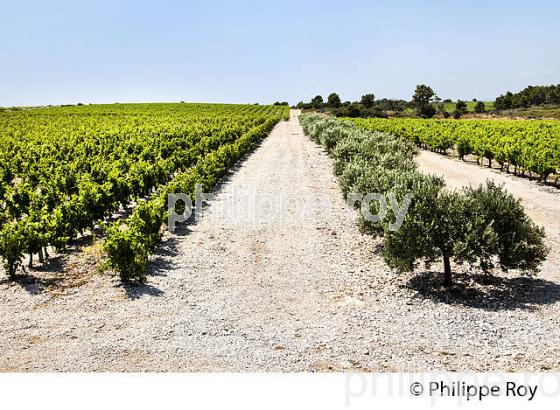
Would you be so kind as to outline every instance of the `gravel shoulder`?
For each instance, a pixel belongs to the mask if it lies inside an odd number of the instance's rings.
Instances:
[[[290,121],[278,124],[268,138],[231,174],[198,221],[174,235],[167,235],[161,251],[153,258],[148,286],[124,288],[106,275],[97,274],[85,283],[61,293],[35,292],[18,284],[0,283],[0,371],[386,371],[471,370],[475,371],[560,370],[560,287],[557,276],[558,262],[549,262],[539,282],[518,281],[515,277],[505,277],[492,285],[490,293],[480,293],[474,284],[469,297],[452,297],[425,289],[421,282],[432,275],[422,271],[412,275],[391,274],[379,255],[377,241],[358,232],[355,211],[346,207],[331,168],[331,162],[322,149],[304,136],[293,110]],[[503,291],[524,289],[519,297],[503,298]]]

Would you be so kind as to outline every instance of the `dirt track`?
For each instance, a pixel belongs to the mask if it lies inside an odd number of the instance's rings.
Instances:
[[[201,219],[177,235],[169,235],[160,253],[152,261],[148,286],[125,288],[105,275],[96,275],[84,284],[58,295],[32,285],[0,283],[0,369],[7,371],[338,371],[508,370],[560,370],[560,286],[554,273],[559,265],[550,263],[539,281],[503,277],[483,290],[473,284],[467,297],[450,297],[446,292],[433,291],[430,282],[437,275],[424,270],[410,275],[393,275],[382,262],[374,239],[360,235],[356,226],[356,213],[345,205],[331,169],[331,162],[322,149],[305,137],[293,113],[290,121],[279,124],[261,146],[231,175]],[[320,206],[301,206],[318,199]]]

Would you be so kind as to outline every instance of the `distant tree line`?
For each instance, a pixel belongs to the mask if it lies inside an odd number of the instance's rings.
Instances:
[[[545,86],[529,86],[517,93],[508,92],[504,95],[500,95],[495,101],[495,109],[499,110],[521,108],[526,108],[531,106],[548,105],[560,105],[560,84],[555,85]]]
[[[400,116],[404,115],[409,116],[413,115],[420,118],[431,118],[438,115],[444,118],[453,118],[458,119],[469,112],[467,102],[462,100],[457,101],[454,108],[449,105],[453,102],[449,99],[443,100],[437,96],[433,89],[427,85],[421,83],[416,88],[410,101],[386,98],[377,100],[373,93],[364,94],[359,101],[347,101],[343,102],[337,93],[331,93],[325,102],[321,95],[317,95],[308,102],[300,101],[295,107],[299,109],[328,112],[337,117],[387,117],[391,115]],[[530,86],[515,94],[508,92],[495,100],[494,109],[499,110],[528,107],[542,105],[560,105],[560,84],[548,86]],[[488,112],[484,102],[473,99],[471,109],[474,113],[481,114]],[[286,103],[274,103],[277,105]]]
[[[321,111],[329,112],[338,117],[379,117],[383,118],[388,116],[387,112],[397,113],[402,112],[411,105],[406,100],[390,99],[385,98],[376,101],[374,93],[364,94],[359,101],[347,101],[343,102],[337,93],[331,93],[328,97],[326,103],[321,95],[315,96],[310,102],[306,103],[300,101],[295,107],[299,109]]]
[[[364,94],[359,101],[348,101],[342,102],[340,96],[336,93],[331,93],[325,102],[319,94],[306,103],[301,100],[294,108],[324,112],[328,112],[337,117],[366,118],[376,117],[385,118],[390,115],[401,116],[410,116],[414,115],[421,118],[432,118],[438,113],[445,118],[453,117],[458,118],[467,113],[467,103],[461,100],[457,101],[455,110],[451,113],[446,110],[451,100],[447,99],[442,101],[429,86],[422,84],[417,86],[410,102],[399,99],[389,99],[385,98],[377,100],[373,93]],[[475,112],[480,113],[487,112],[483,101],[478,101],[474,108]]]

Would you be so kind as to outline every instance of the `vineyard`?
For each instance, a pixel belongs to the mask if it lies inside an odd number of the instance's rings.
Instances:
[[[278,121],[289,116],[288,107],[209,104],[119,104],[63,107],[0,112],[0,256],[7,274],[12,277],[16,275],[26,254],[31,267],[34,254],[42,261],[48,257],[49,247],[61,252],[70,241],[102,224],[107,235],[104,244],[109,266],[120,272],[122,279],[143,279],[148,256],[158,242],[167,213],[167,195],[176,191],[194,196],[195,184],[209,190],[227,170],[269,132]],[[114,214],[133,207],[133,211],[127,218],[108,221]]]
[[[524,174],[537,175],[540,181],[546,182],[552,177],[556,177],[556,184],[560,173],[560,124],[555,121],[541,121],[473,120],[440,120],[406,119],[350,119],[358,126],[370,130],[386,132],[408,139],[420,146],[443,153],[454,148],[461,159],[472,154],[476,156],[478,164],[485,158],[490,167],[495,160],[503,171]]]

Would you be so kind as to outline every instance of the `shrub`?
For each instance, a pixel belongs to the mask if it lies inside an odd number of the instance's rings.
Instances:
[[[347,106],[343,112],[345,117],[355,118],[359,117],[363,117],[365,112],[366,112],[366,109],[362,104],[358,103],[353,103],[348,106],[348,108]]]
[[[321,136],[320,142],[326,149],[329,152],[336,146],[337,142],[341,140],[344,136],[344,127],[332,127],[325,129]]]
[[[124,282],[136,281],[142,283],[146,281],[146,269],[149,253],[149,246],[143,239],[143,234],[135,227],[114,224],[107,227],[107,237],[103,243],[103,247],[108,256],[107,265],[119,272],[121,280]]]
[[[485,103],[482,101],[478,101],[475,105],[474,109],[475,113],[484,113],[486,112]]]
[[[367,94],[362,96],[360,102],[363,106],[369,109],[370,108],[372,108],[375,102],[375,96],[372,92],[371,94]]]
[[[322,109],[324,105],[322,96],[318,95],[311,100],[311,104],[310,102],[312,108],[318,110],[318,109]]]
[[[470,154],[473,153],[473,149],[469,142],[469,140],[465,138],[462,138],[457,141],[456,148],[460,159],[463,160],[465,156]]]
[[[0,256],[2,256],[4,268],[9,277],[13,279],[16,275],[18,269],[21,265],[21,260],[26,249],[27,248],[24,234],[22,224],[18,223],[4,223],[0,232]]]
[[[545,261],[548,251],[544,243],[545,234],[543,228],[535,225],[526,214],[519,200],[491,181],[487,181],[486,185],[475,188],[470,187],[464,190],[469,205],[465,210],[467,218],[476,218],[481,225],[479,231],[490,229],[496,240],[485,242],[486,236],[480,235],[473,238],[478,243],[468,246],[475,256],[480,255],[479,266],[486,272],[498,265],[502,270],[517,269],[527,272],[536,272],[541,262]]]
[[[465,101],[459,100],[458,100],[456,104],[455,111],[461,114],[463,114],[467,113],[467,104]]]
[[[327,106],[331,108],[339,108],[341,105],[341,100],[337,93],[332,93],[328,96],[327,101]]]

